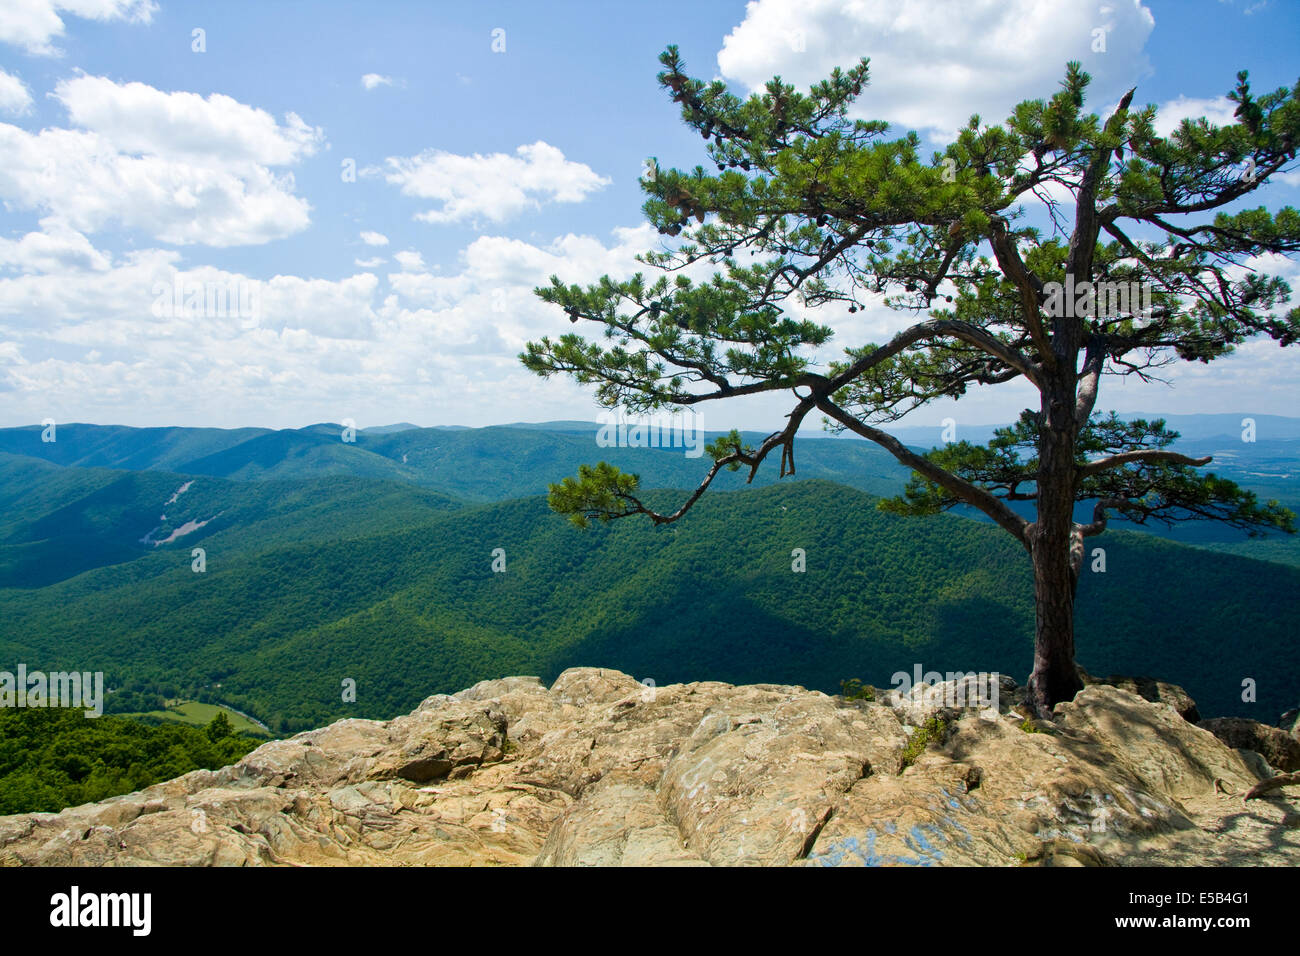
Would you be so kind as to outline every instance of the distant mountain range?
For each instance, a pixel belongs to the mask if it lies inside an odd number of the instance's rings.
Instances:
[[[1171,430],[1178,431],[1184,440],[1224,438],[1239,440],[1243,430],[1243,421],[1248,418],[1254,422],[1257,436],[1260,440],[1279,441],[1300,440],[1300,418],[1246,413],[1228,413],[1171,415],[1154,412],[1126,412],[1118,416],[1125,420],[1163,418]],[[895,424],[885,426],[885,430],[908,443],[928,447],[941,441],[943,425],[916,426]],[[599,426],[594,422],[574,420],[560,420],[536,423],[505,423],[501,427],[559,432],[594,433]],[[995,424],[960,425],[957,438],[978,442],[987,441],[1001,425]],[[410,422],[362,429],[367,433],[382,434],[422,427]],[[467,426],[432,426],[462,431]]]
[[[687,488],[696,486],[707,469],[707,459],[685,457],[682,449],[598,447],[596,424],[561,423],[571,427],[557,432],[540,427],[497,426],[471,429],[388,426],[374,430],[358,430],[352,443],[342,440],[342,425],[322,424],[287,430],[247,429],[136,428],[72,423],[58,426],[54,442],[42,442],[40,426],[0,429],[0,453],[30,457],[64,466],[164,471],[179,475],[204,475],[241,481],[343,475],[408,482],[450,493],[469,501],[498,501],[525,495],[544,494],[548,484],[576,471],[580,464],[603,460],[642,474],[644,487]],[[888,453],[866,442],[802,439],[797,443],[799,476],[834,480],[878,494],[894,494],[908,474]],[[727,472],[714,485],[719,488],[742,488],[748,475]],[[761,487],[778,480],[776,468],[763,468],[753,482]]]
[[[180,477],[205,475],[243,482],[343,475],[413,484],[469,502],[485,502],[546,493],[547,485],[576,472],[579,465],[602,460],[641,475],[643,488],[695,488],[706,470],[705,459],[685,457],[681,449],[602,448],[596,442],[598,423],[565,421],[474,428],[452,427],[421,428],[407,423],[356,430],[354,442],[343,441],[343,425],[323,423],[296,429],[137,428],[80,424],[58,425],[55,442],[41,442],[41,426],[0,429],[0,452],[36,458],[64,466],[163,471]],[[1182,435],[1175,448],[1193,456],[1213,455],[1209,469],[1300,512],[1300,419],[1256,415],[1254,441],[1242,441],[1242,414],[1165,417],[1171,427]],[[859,438],[833,438],[815,433],[796,441],[796,478],[827,479],[882,497],[897,494],[909,473],[881,448]],[[1137,529],[1182,543],[1300,566],[1300,537],[1250,539],[1240,532],[1206,522],[1166,528],[1152,525]],[[926,449],[942,441],[940,427],[894,427],[890,430],[915,448]],[[716,491],[747,487],[745,470],[721,474],[714,484]],[[957,426],[957,439],[985,442],[995,426]],[[764,466],[753,479],[753,488],[778,482],[777,468]],[[980,520],[984,517],[970,508],[957,513]],[[765,437],[762,433],[743,433],[753,444]],[[1116,518],[1115,527],[1134,527]]]

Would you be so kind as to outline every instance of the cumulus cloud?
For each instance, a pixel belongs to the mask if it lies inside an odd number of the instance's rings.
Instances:
[[[1235,104],[1224,95],[1216,98],[1200,99],[1181,96],[1159,106],[1154,128],[1160,136],[1169,136],[1180,126],[1183,120],[1189,118],[1193,119],[1204,118],[1212,125],[1221,126],[1235,125],[1238,121],[1234,116]]]
[[[0,150],[8,159],[0,168],[0,198],[17,208],[37,210],[85,233],[113,225],[140,230],[165,243],[225,246],[262,243],[300,231],[309,223],[309,203],[295,194],[292,173],[277,170],[314,154],[323,143],[323,133],[290,112],[280,124],[269,114],[220,94],[166,93],[141,83],[119,84],[101,77],[82,76],[60,83],[54,94],[77,129],[47,128],[33,134],[13,125],[0,124]]]
[[[10,343],[0,355],[0,390],[6,391],[6,424],[87,412],[85,396],[94,396],[94,413],[133,421],[292,424],[348,416],[369,424],[404,419],[486,424],[526,417],[573,417],[573,408],[590,405],[589,393],[572,382],[544,382],[522,369],[516,357],[526,339],[570,328],[561,315],[531,294],[553,272],[572,282],[590,282],[606,272],[626,276],[638,268],[634,258],[658,238],[649,226],[616,230],[608,240],[568,234],[542,246],[500,236],[481,236],[463,250],[453,275],[434,274],[411,249],[397,254],[409,270],[383,278],[366,272],[336,280],[280,275],[262,281],[214,267],[186,264],[178,250],[140,249],[111,259],[58,223],[48,222],[42,234],[0,244],[0,342]],[[250,315],[233,308],[218,315],[207,308],[213,289],[256,308]],[[10,262],[25,272],[12,276]]]
[[[366,245],[373,246],[387,246],[389,241],[386,236],[380,233],[372,231],[363,231],[359,234],[361,239]]]
[[[422,256],[419,252],[412,250],[406,250],[395,253],[393,257],[405,272],[424,270],[425,266]]]
[[[84,75],[58,83],[54,96],[66,109],[72,124],[103,136],[123,152],[195,159],[205,157],[226,163],[252,163],[267,166],[287,166],[314,154],[324,141],[323,130],[308,126],[298,115],[288,112],[282,125],[269,113],[216,92],[206,97],[190,92],[164,92],[141,82],[117,83],[107,78]]]
[[[538,300],[532,289],[548,283],[551,274],[568,283],[595,282],[601,275],[627,276],[643,268],[634,257],[655,245],[658,236],[650,225],[614,229],[609,243],[588,235],[566,234],[542,246],[506,236],[480,236],[460,253],[458,271],[446,275],[434,274],[409,259],[404,270],[387,276],[393,294],[383,313],[409,322],[421,317],[444,338],[462,343],[496,343],[495,355],[514,356],[529,338],[570,329],[559,310]],[[705,273],[696,268],[696,279]]]
[[[24,115],[31,110],[32,100],[29,90],[19,77],[0,68],[0,113],[5,113],[16,116]]]
[[[391,77],[375,73],[366,73],[361,78],[361,85],[368,91],[373,90],[380,86],[393,86],[393,80]]]
[[[0,168],[0,196],[16,206],[56,215],[81,231],[95,231],[114,223],[128,229],[138,229],[162,241],[177,244],[202,243],[215,246],[263,243],[304,229],[309,221],[309,204],[292,194],[292,177],[275,176],[263,166],[229,170],[157,156],[130,156],[118,152],[112,143],[93,133],[47,129],[36,135],[0,123],[0,151],[9,156],[9,163]]]
[[[531,291],[555,273],[566,283],[588,283],[606,274],[621,278],[643,268],[634,257],[660,241],[649,225],[614,230],[606,239],[569,233],[544,244],[485,234],[467,245],[446,274],[430,271],[416,252],[399,253],[408,269],[382,277],[366,272],[334,280],[280,274],[262,281],[208,266],[186,264],[177,250],[140,249],[109,258],[61,223],[47,220],[38,234],[0,243],[0,374],[5,424],[73,417],[124,418],[138,424],[194,423],[291,425],[350,416],[363,425],[407,420],[480,425],[514,420],[580,417],[592,409],[590,390],[562,377],[542,381],[519,366],[516,356],[527,340],[574,330],[557,308],[538,301]],[[1296,373],[1285,371],[1284,354],[1270,343],[1257,343],[1215,367],[1227,374],[1203,379],[1208,393],[1227,408],[1242,394],[1259,394],[1260,410],[1286,407],[1285,387],[1294,390]],[[838,331],[827,358],[845,346],[881,340],[915,318],[873,304],[853,316],[832,307],[808,313]],[[705,408],[707,428],[768,427],[790,409],[788,394]],[[1012,388],[974,390],[958,408],[961,421],[999,421],[1031,399]],[[205,298],[197,314],[184,306],[193,289],[247,291],[256,313],[211,314]],[[1299,280],[1293,264],[1261,260],[1253,264]],[[1276,381],[1278,394],[1242,391],[1253,379]],[[182,308],[161,308],[178,288]],[[1130,390],[1108,389],[1108,397],[1126,401]],[[1149,390],[1132,401],[1151,403]]]
[[[148,23],[158,8],[152,0],[20,0],[6,4],[4,16],[0,18],[0,41],[21,47],[31,55],[54,56],[62,53],[52,43],[53,38],[64,36],[65,28],[63,16],[67,14],[100,21],[119,20]]]
[[[372,307],[379,280],[373,273],[362,273],[337,281],[278,275],[261,284],[261,298],[258,321],[260,328],[278,330],[291,329],[304,330],[316,336],[349,339],[371,339],[374,333],[373,324],[376,317]]]
[[[407,196],[439,202],[438,206],[415,215],[418,220],[433,223],[451,223],[480,217],[497,223],[548,202],[579,202],[611,181],[584,164],[567,160],[560,149],[541,141],[518,147],[513,156],[506,153],[462,155],[432,149],[412,157],[389,157],[386,161],[385,179]]]
[[[59,221],[46,219],[39,230],[15,240],[0,239],[0,339],[73,342],[106,351],[127,345],[147,350],[162,340],[226,340],[243,336],[248,330],[303,331],[322,338],[364,339],[373,337],[378,277],[368,272],[333,281],[279,274],[264,280],[202,264],[186,265],[179,251],[156,249],[133,250],[114,257],[94,247],[86,237]]]
[[[1155,21],[1140,0],[970,0],[957,4],[941,0],[875,0],[869,3],[838,0],[750,0],[745,18],[725,39],[716,59],[721,76],[757,90],[775,75],[802,88],[822,79],[835,67],[850,68],[863,56],[870,56],[870,83],[852,109],[857,117],[884,119],[903,128],[922,131],[941,141],[950,139],[974,112],[987,122],[1001,122],[1020,99],[1050,96],[1058,87],[1067,60],[1080,60],[1093,77],[1092,104],[1115,98],[1150,68],[1142,49]],[[1104,38],[1105,52],[1094,52],[1098,36]]]
[[[111,261],[108,255],[96,249],[85,236],[61,223],[47,221],[40,232],[33,231],[16,240],[0,239],[0,265],[14,268],[23,273],[69,271],[104,271],[110,267]]]

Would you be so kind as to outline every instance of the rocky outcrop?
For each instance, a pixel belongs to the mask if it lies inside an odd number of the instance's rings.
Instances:
[[[1229,747],[1253,751],[1261,755],[1271,767],[1278,771],[1289,772],[1300,770],[1300,741],[1283,729],[1247,719],[1230,717],[1201,720],[1198,726],[1209,731]]]
[[[582,668],[564,672],[549,689],[533,677],[486,681],[456,695],[431,696],[410,714],[391,721],[349,720],[262,746],[235,766],[193,773],[133,794],[60,812],[0,817],[0,863],[11,865],[739,865],[1300,864],[1300,815],[1282,792],[1243,805],[1240,795],[1269,771],[1166,706],[1110,684],[1090,684],[1048,721],[1029,721],[1014,711],[1015,689],[1006,686],[1000,710],[949,706],[918,711],[917,700],[848,701],[793,686],[698,683],[651,688],[618,671]]]
[[[1172,707],[1187,721],[1197,723],[1201,718],[1195,702],[1184,689],[1176,685],[1148,677],[1110,676],[1102,678],[1094,677],[1079,667],[1080,676],[1085,685],[1094,684],[1103,684],[1124,689],[1154,703],[1165,703]]]

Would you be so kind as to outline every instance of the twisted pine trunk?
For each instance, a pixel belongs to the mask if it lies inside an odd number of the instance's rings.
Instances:
[[[1042,398],[1043,426],[1040,432],[1037,520],[1026,529],[1027,543],[1033,566],[1036,616],[1034,663],[1028,686],[1028,706],[1040,717],[1048,717],[1056,703],[1071,700],[1082,686],[1075,664],[1074,607],[1077,573],[1071,554],[1073,532],[1075,435],[1073,366],[1063,365],[1072,374],[1054,376]]]

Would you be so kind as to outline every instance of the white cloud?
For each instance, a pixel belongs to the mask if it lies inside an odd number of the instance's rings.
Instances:
[[[218,246],[261,243],[300,231],[309,223],[308,203],[292,194],[292,177],[278,177],[262,166],[230,171],[156,156],[133,157],[119,153],[112,144],[94,133],[47,129],[34,136],[16,127],[0,124],[0,149],[10,160],[0,167],[0,196],[17,207],[38,210],[61,218],[80,231],[93,232],[114,223],[128,229],[139,229],[162,241],[177,244],[201,243]]]
[[[497,223],[547,202],[577,202],[611,182],[584,164],[567,160],[560,149],[541,141],[518,147],[515,154],[459,155],[433,149],[412,157],[388,157],[385,180],[399,187],[404,195],[437,201],[441,204],[414,217],[430,223],[447,223],[482,217]]]
[[[364,259],[358,258],[354,260],[355,265],[364,269],[376,269],[383,265],[387,261],[382,257],[373,257]]]
[[[1250,16],[1257,12],[1266,8],[1270,5],[1271,0],[1245,0],[1246,5],[1241,9],[1242,15]],[[1219,0],[1220,4],[1232,6],[1236,5],[1237,0]]]
[[[27,273],[13,277],[0,267],[0,425],[55,419],[125,420],[135,424],[297,425],[348,416],[366,425],[402,420],[479,425],[509,421],[591,417],[591,390],[563,377],[542,380],[522,369],[516,357],[526,341],[576,330],[595,337],[595,325],[571,326],[557,307],[540,302],[531,291],[555,273],[566,283],[589,283],[606,274],[622,278],[641,268],[634,257],[660,241],[651,226],[617,229],[607,238],[568,234],[539,245],[504,236],[482,235],[465,247],[447,276],[430,271],[412,249],[397,253],[409,270],[382,277],[366,272],[335,280],[286,275],[260,280],[208,266],[185,264],[178,250],[142,249],[109,258],[59,222],[45,221],[40,234],[0,244],[0,260]],[[1240,407],[1246,395],[1261,413],[1287,408],[1298,379],[1290,355],[1264,342],[1244,347],[1205,376],[1197,369],[1176,369],[1180,389],[1192,385],[1193,395],[1107,386],[1107,399],[1139,408],[1212,393],[1221,408]],[[158,291],[194,284],[252,287],[257,305],[256,317],[158,312]],[[890,311],[873,302],[853,316],[840,309],[811,310],[808,315],[837,329],[830,355],[846,346],[882,340],[915,317]],[[1033,397],[1016,386],[973,390],[956,409],[938,405],[918,415],[954,414],[963,422],[1004,420]],[[707,428],[770,427],[789,409],[790,396],[783,394],[705,407]],[[1263,257],[1253,264],[1298,278],[1293,265]]]
[[[4,261],[21,259],[26,275],[10,276],[0,267],[0,343],[0,386],[4,423],[106,416],[135,423],[296,424],[349,416],[365,424],[407,419],[482,424],[527,418],[565,418],[590,405],[589,391],[565,380],[542,381],[522,368],[516,357],[526,339],[571,329],[557,309],[541,302],[530,291],[554,272],[573,282],[592,282],[602,274],[626,275],[638,268],[633,257],[657,241],[650,226],[616,230],[610,240],[567,234],[542,247],[500,236],[482,236],[463,250],[457,274],[444,277],[428,272],[417,252],[398,253],[412,270],[383,279],[367,272],[338,280],[281,275],[261,281],[210,266],[186,266],[177,250],[147,249],[80,263],[72,254],[39,256],[41,243],[72,248],[78,240],[51,221],[46,236],[0,245]],[[257,318],[161,311],[155,306],[196,284],[249,287],[255,292]]]
[[[288,113],[282,126],[271,114],[216,92],[206,97],[190,92],[164,92],[140,82],[120,84],[106,78],[82,75],[59,83],[54,95],[67,109],[72,124],[101,135],[124,153],[156,155],[190,160],[208,158],[226,163],[251,163],[266,166],[288,166],[314,154],[325,140],[322,129],[310,127],[295,113]]]
[[[1207,99],[1200,99],[1181,96],[1159,106],[1156,121],[1154,127],[1157,134],[1166,137],[1170,135],[1180,126],[1183,119],[1188,118],[1196,119],[1203,117],[1212,125],[1221,126],[1235,125],[1238,121],[1234,115],[1235,104],[1225,96]]]
[[[32,105],[32,99],[29,90],[19,77],[0,68],[0,112],[18,116],[28,113]]]
[[[361,85],[368,91],[373,90],[380,86],[393,86],[393,80],[391,77],[375,73],[366,73],[361,78]]]
[[[84,235],[60,223],[47,221],[42,223],[43,231],[29,233],[18,240],[0,239],[0,265],[13,267],[23,273],[40,272],[55,272],[62,269],[100,271],[108,269],[111,263],[110,257],[95,248]]]
[[[425,266],[422,256],[419,252],[412,250],[406,250],[395,253],[393,257],[405,272],[413,272],[423,270]]]
[[[609,245],[592,236],[567,234],[544,246],[502,236],[480,236],[464,249],[460,256],[461,270],[446,276],[423,271],[423,264],[407,258],[403,272],[388,275],[389,284],[397,299],[386,305],[386,313],[408,318],[417,314],[436,324],[441,336],[454,336],[462,342],[485,336],[500,343],[501,355],[514,355],[530,337],[570,329],[559,309],[541,302],[533,293],[534,288],[547,284],[553,274],[570,283],[595,282],[601,275],[627,276],[641,268],[634,256],[656,245],[658,236],[650,225],[612,230],[613,240]]]
[[[66,14],[102,21],[121,20],[149,23],[158,6],[151,0],[11,0],[5,4],[4,16],[0,18],[0,41],[22,47],[31,55],[55,56],[61,53],[51,42],[54,38],[63,36],[66,28],[61,15]]]
[[[34,134],[9,124],[0,124],[0,150],[8,159],[0,168],[0,198],[16,208],[36,210],[82,232],[94,232],[113,224],[142,231],[162,242],[219,246],[258,244],[298,232],[309,224],[309,203],[295,195],[292,173],[272,171],[314,154],[323,143],[323,133],[290,112],[280,125],[269,114],[219,94],[165,93],[141,83],[118,84],[104,78],[83,76],[59,84],[55,94],[78,129],[46,128]]]
[[[1108,97],[1114,99],[1150,69],[1142,49],[1155,21],[1140,0],[965,0],[873,0],[869,3],[840,0],[750,0],[745,18],[726,38],[716,58],[721,75],[756,90],[776,75],[802,89],[826,77],[833,67],[851,68],[862,56],[870,56],[870,82],[853,107],[853,116],[886,120],[905,129],[918,129],[940,140],[950,139],[974,112],[990,123],[1003,121],[1017,101],[1053,95],[1069,60],[1079,59],[1095,79],[1090,94],[1094,107]],[[1106,52],[1093,52],[1094,30],[1104,30]]]
[[[276,330],[291,329],[305,330],[317,336],[350,339],[369,339],[373,337],[375,315],[372,306],[379,279],[372,273],[362,273],[337,281],[278,275],[262,284],[259,328]]]
[[[372,231],[363,231],[359,234],[361,239],[366,245],[373,246],[387,246],[389,241],[387,237],[380,233]]]
[[[56,342],[98,349],[106,355],[125,348],[147,355],[168,353],[177,344],[199,351],[226,348],[222,343],[265,338],[267,333],[304,332],[314,337],[336,339],[372,339],[378,277],[364,272],[336,281],[277,274],[263,281],[206,265],[183,267],[178,252],[154,249],[129,252],[113,263],[78,234],[53,226],[48,233],[32,233],[15,242],[0,240],[0,263],[19,265],[24,274],[0,278],[0,339],[14,339],[31,343]]]
[[[30,235],[5,248],[5,259],[23,268],[23,275],[0,278],[0,324],[6,331],[0,338],[37,338],[57,334],[58,329],[96,321],[119,322],[123,324],[123,341],[148,339],[151,308],[155,281],[171,281],[179,256],[174,252],[153,249],[126,253],[110,268],[96,268],[104,254],[93,250],[88,261],[76,262],[66,255],[45,254],[45,249],[59,247],[56,233],[39,240]],[[135,331],[130,331],[130,322],[135,320]],[[65,239],[65,248],[74,245]]]

